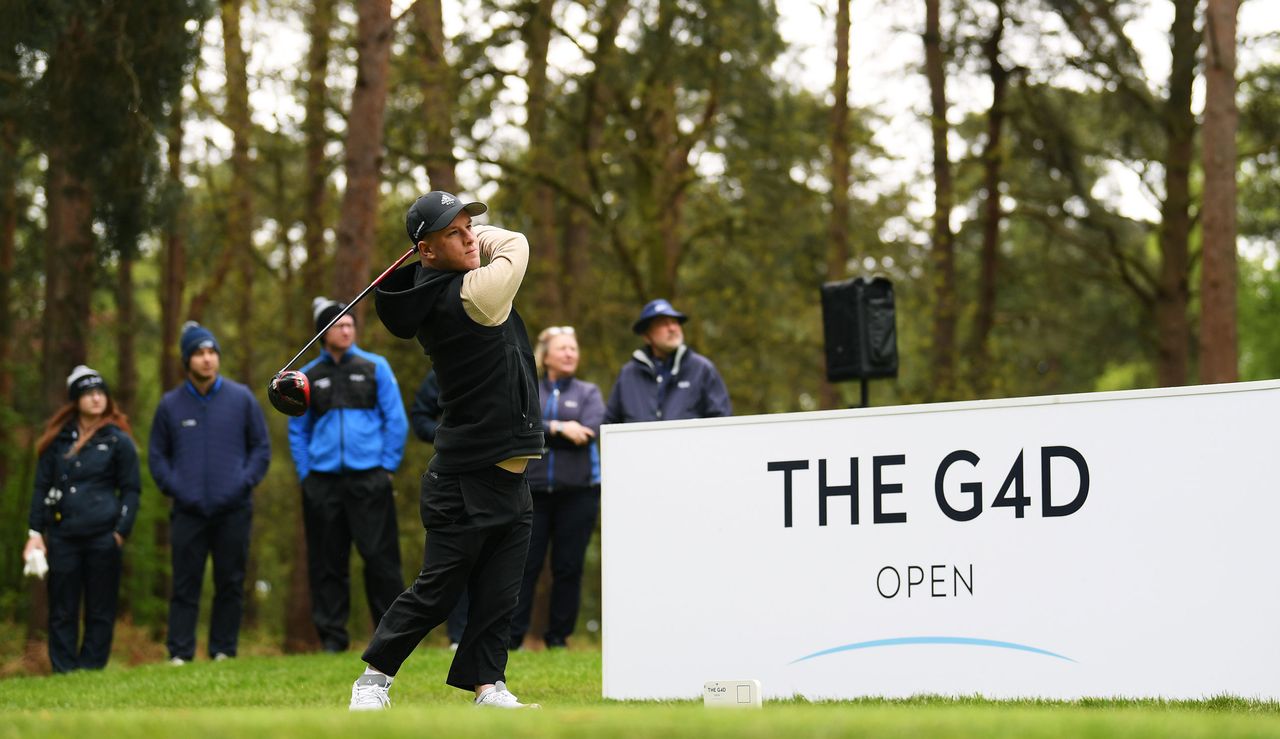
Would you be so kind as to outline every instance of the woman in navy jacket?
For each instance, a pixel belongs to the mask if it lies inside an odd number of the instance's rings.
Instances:
[[[573,377],[579,362],[578,346],[572,326],[546,328],[539,336],[534,356],[542,373],[539,390],[547,446],[541,459],[531,461],[526,471],[534,503],[533,527],[517,609],[512,621],[511,646],[518,649],[528,629],[534,590],[550,544],[552,580],[549,619],[544,639],[547,647],[564,647],[577,621],[586,548],[594,530],[599,507],[598,448],[595,441],[606,410],[598,386]]]
[[[30,530],[24,558],[36,549],[48,552],[49,631],[48,650],[54,672],[103,668],[109,657],[118,600],[122,548],[136,520],[140,490],[139,463],[127,416],[115,407],[101,374],[81,364],[67,378],[69,402],[50,418],[37,445],[39,457],[29,519]],[[79,639],[79,618],[82,600],[84,607],[83,641]]]

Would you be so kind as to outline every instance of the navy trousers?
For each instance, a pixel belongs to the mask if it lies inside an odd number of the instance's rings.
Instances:
[[[167,643],[170,656],[190,661],[195,655],[195,633],[206,561],[212,559],[215,591],[211,611],[208,650],[210,656],[221,653],[235,657],[243,608],[245,575],[249,550],[252,508],[247,505],[236,509],[206,516],[173,509],[170,520],[173,592],[170,604]]]
[[[121,551],[110,532],[84,537],[62,537],[54,529],[46,538],[48,564],[49,626],[48,649],[53,671],[59,673],[80,669],[101,669],[106,665],[110,653],[117,607],[121,570]],[[83,641],[79,638],[82,604],[84,620]]]
[[[599,486],[557,488],[553,491],[532,491],[534,510],[532,534],[517,609],[512,621],[511,645],[518,648],[529,628],[534,593],[549,546],[552,579],[547,630],[543,636],[547,647],[564,646],[577,621],[581,597],[581,586],[586,550],[594,530],[599,508]]]

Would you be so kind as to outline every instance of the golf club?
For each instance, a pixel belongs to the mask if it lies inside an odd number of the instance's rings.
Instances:
[[[288,369],[332,327],[385,278],[416,252],[416,245],[398,259],[352,300],[289,361],[271,380],[268,387],[268,398],[273,407],[284,414],[292,416],[301,416],[308,410],[310,397],[310,387],[308,377],[301,371]]]

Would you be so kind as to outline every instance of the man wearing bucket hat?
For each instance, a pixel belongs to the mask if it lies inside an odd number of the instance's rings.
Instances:
[[[270,444],[262,409],[248,387],[220,375],[220,346],[210,329],[190,321],[184,325],[180,338],[181,359],[188,375],[181,385],[165,393],[155,411],[149,446],[148,465],[159,490],[173,501],[170,521],[172,584],[167,640],[171,664],[181,665],[195,658],[195,633],[206,560],[212,558],[215,593],[211,609],[208,653],[217,660],[236,656],[242,612],[252,513],[252,491],[264,477],[270,462]]]
[[[433,440],[435,453],[422,480],[420,511],[427,532],[423,566],[415,582],[397,598],[383,618],[362,657],[369,667],[353,684],[350,710],[382,710],[389,705],[388,689],[403,663],[431,629],[444,621],[465,588],[470,599],[467,624],[449,670],[447,685],[475,692],[475,706],[521,709],[535,704],[522,703],[505,687],[509,628],[517,602],[531,532],[533,505],[524,470],[529,460],[541,456],[544,443],[534,359],[525,325],[512,304],[527,269],[530,245],[522,234],[490,226],[472,226],[472,218],[488,210],[483,203],[467,202],[447,192],[434,191],[419,198],[408,210],[405,226],[421,262],[393,272],[376,288],[375,303],[380,320],[397,338],[416,338],[432,361],[440,387],[439,404],[443,412]]]
[[[632,327],[633,332],[643,338],[646,347],[636,350],[620,371],[606,407],[605,423],[617,423],[731,416],[732,409],[725,385],[716,367],[709,359],[691,350],[684,342],[682,324],[689,318],[664,299],[656,299],[646,304]]]

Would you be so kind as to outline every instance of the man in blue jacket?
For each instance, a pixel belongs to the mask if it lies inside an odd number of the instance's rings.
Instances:
[[[243,602],[244,582],[249,548],[253,489],[264,478],[270,462],[270,443],[261,407],[246,386],[220,376],[220,347],[210,330],[194,322],[186,323],[180,338],[181,357],[188,374],[185,382],[164,395],[154,414],[147,463],[161,493],[173,499],[170,521],[173,591],[170,604],[167,643],[171,664],[180,665],[194,658],[196,624],[206,559],[212,558],[215,593],[212,605],[208,651],[215,660],[236,656]]]
[[[726,387],[715,365],[707,358],[691,350],[685,345],[682,324],[688,319],[665,299],[656,299],[645,305],[632,331],[644,339],[646,347],[636,350],[620,371],[606,408],[604,423],[652,421],[729,416],[732,410]]]
[[[354,317],[346,314],[323,335],[321,356],[301,368],[310,381],[311,397],[307,413],[291,419],[288,426],[290,447],[302,488],[313,621],[325,651],[344,651],[350,644],[346,627],[350,607],[349,558],[353,541],[364,561],[365,594],[375,627],[403,588],[392,475],[401,463],[408,427],[397,381],[386,359],[357,347]],[[318,296],[312,305],[317,332],[322,331],[345,305]]]

